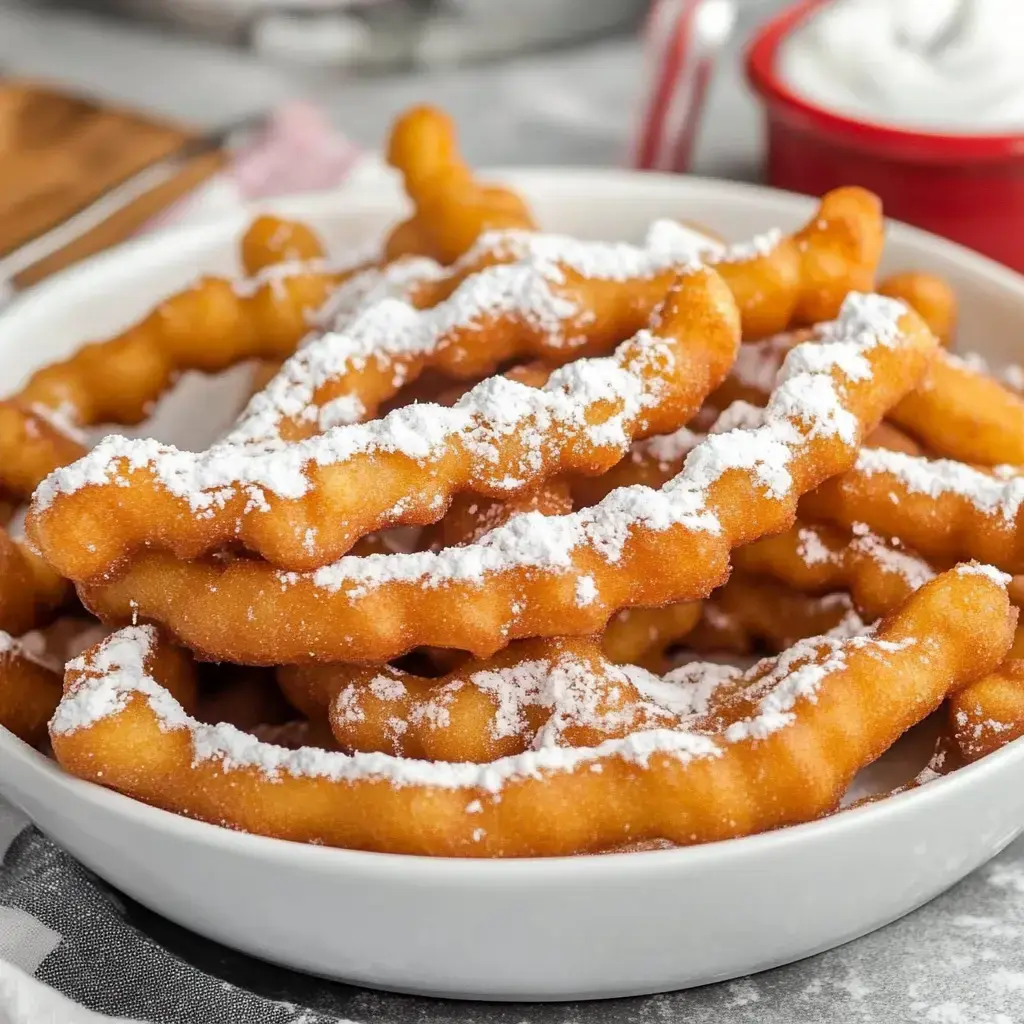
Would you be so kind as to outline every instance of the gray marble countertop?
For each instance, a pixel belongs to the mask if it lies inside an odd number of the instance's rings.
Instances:
[[[458,118],[469,157],[478,164],[616,164],[626,150],[641,83],[639,47],[631,40],[603,41],[577,50],[520,58],[498,65],[350,81],[330,74],[274,68],[250,55],[144,28],[129,28],[82,15],[45,10],[33,1],[0,0],[0,72],[62,81],[97,95],[212,126],[298,95],[324,104],[339,127],[363,145],[376,146],[390,117],[410,101],[440,102]],[[911,916],[843,948],[749,979],[677,994],[593,1004],[517,1006],[445,1003],[369,992],[301,977],[246,960],[140,912],[139,924],[184,957],[233,982],[361,1022],[458,1022],[584,1024],[608,1021],[779,1024],[913,1022],[924,1024],[1013,1024],[1024,1021],[1024,840],[1019,840],[992,863]],[[698,174],[757,179],[762,138],[756,106],[744,89],[735,46],[714,78],[693,167]],[[772,2],[743,4],[739,40]]]

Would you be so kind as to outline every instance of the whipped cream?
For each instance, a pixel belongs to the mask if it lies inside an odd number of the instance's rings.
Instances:
[[[811,102],[849,116],[895,126],[949,134],[984,134],[1024,130],[1024,2],[1011,0],[833,0],[795,29],[779,50],[775,72],[795,92]]]

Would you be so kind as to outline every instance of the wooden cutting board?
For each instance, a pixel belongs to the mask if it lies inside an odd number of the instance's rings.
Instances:
[[[70,217],[111,188],[180,147],[192,134],[187,128],[143,114],[106,105],[35,83],[7,80],[0,83],[0,256],[10,252]],[[119,242],[221,167],[225,156],[218,151],[198,157],[183,166],[182,171],[62,250],[21,275],[16,283],[25,286],[66,265]]]

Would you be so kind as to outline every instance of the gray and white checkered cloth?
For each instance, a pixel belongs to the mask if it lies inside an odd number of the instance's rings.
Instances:
[[[148,915],[105,886],[6,804],[0,802],[0,849],[6,848],[0,875],[0,1015],[0,1024],[97,1024],[115,1019],[150,1024],[335,1024],[341,1018],[299,1008],[295,1004],[267,998],[218,978],[180,959],[140,929]],[[275,971],[240,956],[251,972]],[[297,984],[317,984],[296,975]]]

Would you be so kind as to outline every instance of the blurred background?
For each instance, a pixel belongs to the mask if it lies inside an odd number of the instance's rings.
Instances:
[[[378,146],[392,115],[407,103],[426,100],[443,105],[459,122],[469,158],[484,163],[616,164],[625,161],[648,71],[639,32],[649,0],[90,0],[78,3],[52,3],[41,0],[0,0],[0,75],[44,79],[112,103],[125,104],[201,126],[218,126],[299,96],[321,103],[335,126],[362,146]],[[728,53],[716,67],[693,167],[698,173],[750,177],[757,173],[759,128],[756,107],[743,85],[737,54],[750,30],[781,3],[770,0],[742,0]]]
[[[211,214],[209,179],[229,180],[244,199],[340,184],[379,149],[392,117],[413,102],[438,104],[456,120],[468,160],[477,165],[561,165],[620,166],[756,181],[814,195],[841,184],[861,184],[881,195],[888,213],[1024,269],[1024,235],[1008,227],[1024,213],[1024,0],[184,0],[0,0],[0,280],[9,280],[28,264],[3,258],[107,191],[172,155],[176,182],[102,236],[106,245],[137,229],[182,197],[205,188],[202,209]]]

